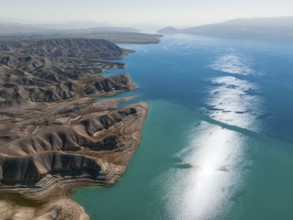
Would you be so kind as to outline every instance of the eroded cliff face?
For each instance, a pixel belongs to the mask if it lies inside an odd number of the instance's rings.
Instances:
[[[77,39],[60,39],[51,40],[16,42],[12,41],[0,43],[0,106],[0,218],[7,219],[88,219],[84,209],[68,198],[67,193],[74,187],[92,185],[109,186],[117,182],[124,172],[129,160],[140,142],[141,131],[148,107],[145,103],[134,104],[121,109],[117,107],[119,102],[126,101],[132,98],[114,99],[108,99],[95,103],[96,98],[108,96],[137,88],[128,75],[117,75],[109,77],[93,73],[104,69],[119,68],[124,68],[124,63],[111,63],[108,59],[118,59],[124,56],[128,52],[105,40]],[[74,207],[74,212],[70,211]]]
[[[125,166],[128,158],[124,156],[125,152],[129,153],[135,149],[139,141],[140,134],[140,130],[147,108],[145,104],[141,103],[118,110],[101,111],[93,105],[87,106],[88,110],[82,112],[78,111],[68,117],[67,114],[58,114],[55,121],[39,121],[39,116],[36,114],[23,124],[23,120],[18,119],[9,130],[10,122],[5,129],[2,124],[2,131],[0,155],[0,184],[7,189],[18,185],[28,187],[26,191],[49,187],[49,183],[45,176],[53,175],[61,178],[87,178],[104,185],[111,185],[119,178],[121,166]],[[110,164],[116,165],[118,161],[119,166],[117,172],[115,172],[116,168],[107,169]],[[114,154],[108,159],[109,152]],[[26,114],[23,119],[28,119]]]

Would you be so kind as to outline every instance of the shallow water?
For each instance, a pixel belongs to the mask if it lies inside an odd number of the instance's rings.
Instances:
[[[145,101],[150,105],[150,111],[143,130],[143,138],[141,144],[130,163],[126,173],[116,185],[110,188],[83,188],[72,193],[72,197],[83,206],[93,219],[105,219],[109,220],[128,219],[273,219],[293,219],[293,191],[292,187],[293,181],[293,117],[291,113],[293,108],[293,44],[287,42],[226,39],[179,35],[163,38],[162,44],[156,45],[120,45],[138,51],[124,60],[128,67],[125,71],[114,71],[109,74],[129,73],[140,88],[128,95],[140,94],[139,98],[130,102]],[[118,98],[125,95],[119,93]]]

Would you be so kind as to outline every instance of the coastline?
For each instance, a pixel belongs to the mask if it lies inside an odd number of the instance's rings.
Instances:
[[[71,219],[77,219],[84,220],[89,218],[83,207],[76,203],[69,195],[70,192],[76,188],[83,187],[90,187],[97,186],[108,187],[118,182],[123,175],[132,156],[139,145],[141,137],[141,131],[144,120],[147,114],[148,108],[145,103],[141,103],[131,106],[141,108],[141,115],[137,123],[138,129],[134,135],[133,133],[134,142],[131,147],[114,153],[112,152],[101,152],[103,158],[110,158],[110,160],[115,161],[115,168],[113,165],[111,172],[115,169],[115,173],[111,173],[104,181],[92,179],[87,177],[63,178],[59,177],[47,187],[39,189],[33,188],[32,189],[26,188],[20,189],[19,187],[0,189],[1,196],[0,204],[2,210],[0,213],[1,218],[11,217],[11,213],[7,211],[12,207],[17,207],[17,213],[13,215],[13,219]],[[19,199],[25,203],[29,204],[30,203],[40,204],[40,206],[21,205],[17,203]],[[1,193],[10,194],[7,198],[3,198]],[[126,126],[133,126],[133,120],[132,122]],[[19,198],[20,194],[23,198]],[[71,213],[73,209],[75,212]],[[101,157],[97,157],[98,160]],[[107,166],[106,162],[104,165]]]
[[[6,79],[4,74],[1,75],[5,97],[0,100],[1,110],[1,122],[0,131],[2,135],[0,142],[2,147],[0,153],[1,182],[0,187],[0,218],[8,219],[90,219],[84,209],[71,199],[68,194],[73,188],[85,186],[110,186],[116,183],[124,173],[128,163],[140,142],[141,136],[141,130],[148,111],[147,103],[132,104],[120,109],[118,103],[129,100],[135,97],[107,99],[95,103],[96,98],[112,96],[119,93],[136,89],[135,85],[128,75],[123,74],[107,77],[89,74],[97,68],[123,68],[125,64],[108,62],[106,67],[104,62],[97,61],[89,67],[85,65],[90,54],[90,60],[97,59],[113,60],[115,56],[120,59],[131,51],[121,49],[105,41],[88,39],[84,40],[77,39],[59,40],[47,40],[32,47],[25,42],[23,46],[32,50],[30,57],[23,59],[12,42],[9,54],[0,54],[2,58],[0,69],[3,73],[8,71],[14,76]],[[24,72],[24,76],[34,79],[25,84],[20,83],[17,76],[19,70]],[[98,52],[93,49],[93,45],[104,48],[103,43],[110,49],[100,53],[104,57],[97,57]],[[67,41],[75,47],[64,51],[57,49],[60,44],[68,45]],[[77,57],[72,58],[66,54],[72,50],[78,51]],[[71,69],[75,69],[82,74],[72,76]],[[34,55],[36,49],[46,59]],[[19,99],[14,102],[9,99],[17,95]],[[53,58],[51,51],[60,51]],[[14,57],[19,54],[19,58],[10,58],[12,53]],[[83,44],[82,49],[78,44]]]

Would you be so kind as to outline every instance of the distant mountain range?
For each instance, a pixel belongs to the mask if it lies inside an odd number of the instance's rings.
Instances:
[[[293,38],[293,17],[275,17],[273,18],[246,18],[230,20],[225,22],[215,24],[211,24],[186,28],[182,29],[177,29],[173,27],[167,27],[162,29],[158,31],[158,33],[167,34],[174,34],[179,33],[201,35],[217,36],[238,37],[248,37],[271,38],[280,38],[278,37],[287,38]]]
[[[24,25],[16,23],[0,22],[0,35],[7,34],[7,35],[21,33],[25,33],[40,32],[45,31],[39,28],[33,27],[32,27],[28,25]]]
[[[109,23],[105,22],[97,22],[89,20],[82,21],[76,20],[69,20],[71,21],[67,21],[58,23],[40,24],[34,24],[30,26],[32,26],[40,28],[51,29],[84,29],[90,28],[109,27],[113,27],[113,25]]]
[[[82,22],[84,21],[69,21],[64,23],[54,24],[26,24],[6,22],[0,22],[0,35],[6,35],[25,34],[38,33],[36,34],[48,33],[52,33],[56,32],[61,33],[75,32],[75,33],[96,31],[103,32],[141,32],[137,29],[128,27],[116,27],[106,23],[99,23],[88,21]]]

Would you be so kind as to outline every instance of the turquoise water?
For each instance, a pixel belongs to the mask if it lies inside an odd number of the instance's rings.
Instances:
[[[117,220],[156,219],[195,219],[222,219],[252,219],[293,219],[293,125],[293,98],[293,44],[289,42],[226,39],[179,35],[165,37],[160,45],[121,45],[137,51],[124,60],[128,66],[125,71],[114,71],[108,74],[129,73],[140,88],[128,95],[139,94],[139,98],[130,102],[146,101],[151,108],[143,130],[143,136],[141,144],[130,163],[126,173],[116,185],[110,188],[82,188],[72,193],[72,197],[83,206],[93,219]],[[120,94],[115,97],[122,97],[126,94]]]

